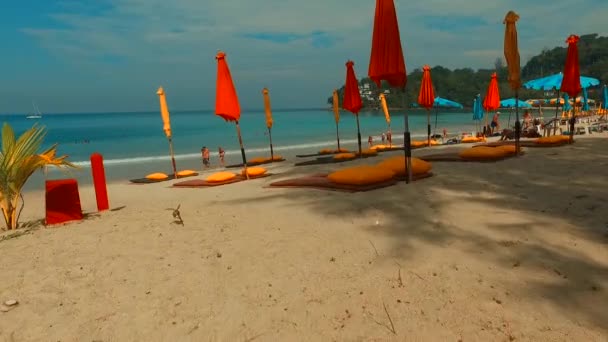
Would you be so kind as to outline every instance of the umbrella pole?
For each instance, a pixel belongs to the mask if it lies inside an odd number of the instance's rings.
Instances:
[[[435,123],[433,133],[434,136],[436,134],[436,130],[438,122],[438,110],[439,106],[434,107],[436,108],[435,115],[436,113],[435,118]]]
[[[359,157],[363,156],[362,155],[361,137],[360,130],[360,126],[358,112],[356,115],[357,130],[358,140],[358,145]]]
[[[406,184],[410,183],[412,179],[411,158],[411,134],[409,130],[409,116],[406,107],[406,92],[404,86],[402,90],[403,92],[403,99],[404,119],[405,123],[404,140],[404,150],[406,166]]]
[[[515,126],[515,140],[516,152],[516,156],[518,156],[520,152],[520,145],[521,125],[519,119],[519,108],[518,104],[519,102],[519,93],[517,89],[515,92],[515,121],[516,119]]]
[[[390,135],[389,146],[390,147],[392,147],[392,133],[390,123],[388,123],[388,131]]]
[[[174,177],[176,179],[177,179],[177,175],[176,164],[174,154],[172,139],[170,138],[168,138],[170,154],[171,158],[172,166]]]
[[[337,140],[338,152],[340,149],[340,144],[339,131],[338,122],[336,122],[336,134]]]
[[[558,118],[558,113],[559,107],[561,103],[560,96],[560,91],[558,90],[557,94],[556,103],[555,118],[553,126],[554,126],[553,135],[556,135],[557,126]]]
[[[247,162],[245,152],[241,135],[241,132],[238,120],[234,122],[236,123],[237,134],[240,146],[241,152],[244,168],[246,179],[249,180],[249,175],[247,169]]]
[[[574,131],[576,114],[576,96],[575,96],[573,112],[572,113],[572,118],[569,119],[569,143],[572,144],[573,142]]]
[[[427,109],[427,143],[429,148],[431,145],[431,138],[430,140],[431,132],[430,115],[430,109]]]
[[[270,147],[271,157],[271,161],[274,161],[273,147],[271,131],[271,128],[268,128],[269,135]]]
[[[509,114],[508,123],[506,127],[509,128],[510,126],[511,114],[512,116],[513,111],[513,107],[511,107]],[[516,106],[518,105],[516,102]]]

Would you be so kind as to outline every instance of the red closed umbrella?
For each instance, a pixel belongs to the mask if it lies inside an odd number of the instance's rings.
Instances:
[[[513,11],[509,11],[506,15],[503,24],[505,24],[504,47],[504,55],[507,62],[508,70],[508,81],[512,90],[515,92],[515,104],[519,103],[519,95],[518,91],[521,86],[521,81],[520,58],[518,47],[518,35],[516,25],[516,23],[519,19],[519,15]],[[516,155],[519,155],[520,147],[519,141],[520,137],[519,106],[515,105],[516,121],[515,133],[516,147]]]
[[[418,104],[422,107],[427,108],[427,136],[428,146],[431,146],[430,133],[431,135],[430,113],[430,109],[434,106],[435,96],[429,65],[425,65],[423,68],[423,72],[420,90],[418,98]]]
[[[566,59],[561,87],[561,91],[567,93],[572,98],[576,99],[577,95],[581,92],[582,88],[580,81],[580,69],[577,42],[579,41],[579,36],[575,35],[570,35],[567,39],[568,46]],[[573,140],[575,116],[574,114],[570,120],[570,142],[574,141]]]
[[[500,100],[498,84],[497,75],[495,71],[491,76],[491,79],[484,99],[482,105],[486,112],[486,128],[488,125],[488,118],[491,112],[497,110],[500,106]]]
[[[405,97],[405,88],[407,81],[406,69],[395,6],[393,0],[376,0],[371,52],[368,75],[376,84],[379,88],[381,85],[381,81],[385,80],[393,87],[402,88]],[[406,110],[405,115],[404,148],[407,173],[406,182],[409,183],[412,177],[411,166],[411,138],[409,130],[408,114]]]
[[[362,152],[361,141],[360,127],[358,114],[362,107],[362,102],[358,86],[359,86],[354,70],[354,62],[350,60],[346,64],[346,77],[343,102],[342,108],[353,113],[356,117],[357,126],[358,142],[359,156]]]
[[[215,114],[227,121],[234,121],[236,125],[238,138],[241,150],[243,164],[245,171],[246,177],[249,178],[247,170],[247,162],[239,125],[240,113],[240,106],[237,95],[231,75],[226,59],[226,53],[219,51],[216,56],[216,59],[218,63],[216,85],[216,93]]]

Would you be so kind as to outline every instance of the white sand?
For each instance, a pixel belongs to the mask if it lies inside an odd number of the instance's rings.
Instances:
[[[84,221],[53,228],[19,229],[20,236],[0,241],[1,301],[16,299],[20,303],[7,312],[0,312],[0,340],[9,341],[405,341],[607,341],[608,335],[608,136],[594,135],[595,139],[578,138],[574,146],[529,149],[524,157],[491,164],[465,163],[433,163],[434,178],[359,194],[300,189],[267,189],[262,186],[278,179],[344,167],[348,164],[293,168],[285,162],[270,168],[277,176],[213,188],[193,189],[170,189],[171,182],[147,185],[111,184],[109,188],[111,207],[127,206],[121,210],[90,216]],[[45,212],[42,192],[29,192],[22,221],[40,220]],[[84,211],[96,211],[93,189],[84,186],[80,191]],[[185,226],[172,224],[171,212],[165,209],[180,204]],[[381,157],[359,161],[365,163],[378,162]]]

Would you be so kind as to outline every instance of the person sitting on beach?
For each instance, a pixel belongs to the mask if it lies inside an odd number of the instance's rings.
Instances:
[[[495,116],[494,114],[490,127],[491,125],[491,132],[492,136],[494,133],[494,129],[499,130],[500,128],[499,120],[500,112],[496,112]]]
[[[220,164],[222,167],[225,166],[225,151],[222,147],[218,147],[218,152]]]
[[[205,146],[203,146],[201,150],[203,164],[205,168],[209,168],[210,166],[210,156],[209,149]]]
[[[368,138],[368,142],[370,149],[373,145],[373,137],[370,135]]]
[[[532,119],[529,111],[527,110],[526,110],[523,116],[524,122],[523,128],[526,129],[530,126]]]

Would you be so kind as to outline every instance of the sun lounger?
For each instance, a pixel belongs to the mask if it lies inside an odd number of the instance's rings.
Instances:
[[[144,184],[157,183],[172,180],[176,179],[175,178],[174,174],[169,174],[167,175],[168,177],[167,178],[159,179],[139,178],[135,179],[131,179],[130,182],[136,184]],[[189,177],[196,176],[199,174],[197,173],[185,176],[180,176],[178,175],[177,179],[179,179]]]
[[[375,155],[364,155],[359,158],[356,157],[351,159],[336,159],[332,156],[322,157],[317,158],[312,160],[300,162],[293,164],[296,166],[301,166],[318,165],[329,164],[346,162],[363,158],[375,157],[377,154]]]
[[[312,189],[336,191],[349,192],[363,192],[382,188],[394,185],[401,180],[398,178],[394,178],[385,182],[366,185],[356,185],[340,184],[332,182],[328,179],[326,174],[319,174],[296,178],[295,178],[274,182],[265,187],[270,188],[308,188]],[[428,173],[423,175],[414,176],[414,181],[430,177],[433,173]]]
[[[203,179],[197,179],[180,182],[173,184],[173,187],[184,188],[193,188],[212,187],[240,182],[246,180],[246,176],[239,175],[232,179],[220,182],[209,182]],[[250,180],[254,179],[263,178],[273,175],[272,173],[267,173],[262,175],[256,176],[250,176],[249,178]]]
[[[269,159],[264,161],[258,162],[247,162],[247,166],[256,166],[260,165],[273,163],[285,161],[287,159],[281,158],[279,159],[271,160]],[[240,164],[235,164],[227,165],[226,168],[234,168],[243,167],[243,163],[238,163]]]
[[[557,147],[567,145],[569,144],[568,141],[563,141],[558,143],[546,144],[539,144],[532,140],[520,140],[520,147],[529,147],[533,148],[540,147],[538,148],[547,147]],[[500,146],[515,145],[515,141],[511,140],[507,141],[499,141],[488,143],[476,145],[473,147],[486,146],[493,147]]]

